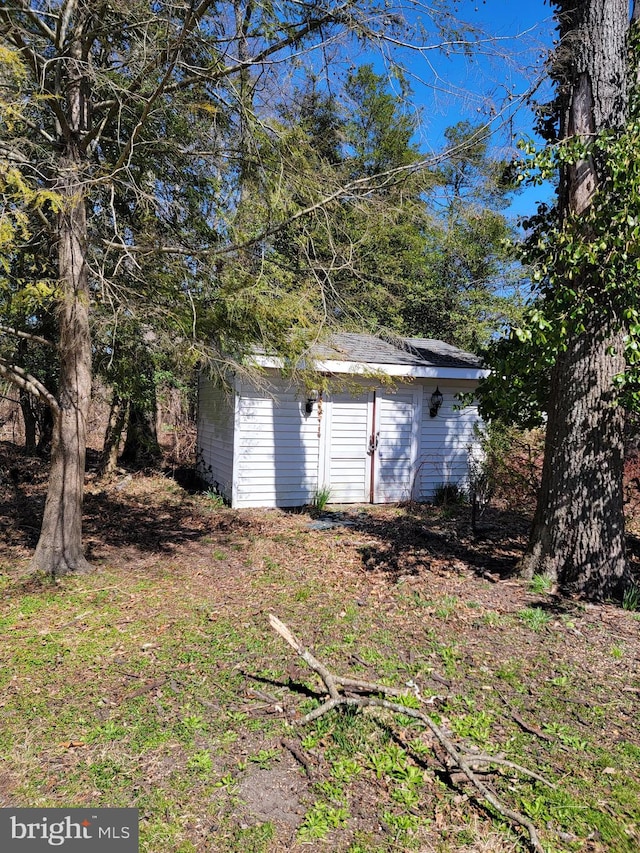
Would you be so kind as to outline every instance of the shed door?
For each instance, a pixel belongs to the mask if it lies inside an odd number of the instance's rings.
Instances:
[[[375,407],[375,450],[373,464],[373,499],[375,503],[396,502],[412,499],[413,495],[418,453],[419,427],[421,420],[421,396],[419,390],[406,388],[394,393],[380,391],[376,392]]]
[[[370,391],[360,395],[342,394],[332,395],[330,405],[330,423],[328,427],[329,446],[328,451],[328,483],[331,495],[330,500],[335,503],[364,502],[370,500],[371,460],[368,450],[372,427],[373,395]]]

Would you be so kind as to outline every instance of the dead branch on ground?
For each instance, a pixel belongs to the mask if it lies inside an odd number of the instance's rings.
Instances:
[[[514,826],[523,827],[528,832],[530,847],[536,853],[544,853],[535,827],[529,819],[505,805],[494,791],[478,778],[474,769],[479,764],[504,764],[513,770],[537,779],[551,787],[555,787],[539,776],[516,764],[487,756],[461,752],[458,747],[428,715],[414,708],[369,695],[356,695],[346,692],[340,692],[340,688],[355,690],[370,694],[380,693],[384,695],[403,696],[410,694],[408,690],[400,690],[383,685],[339,676],[333,673],[302,645],[289,628],[271,613],[268,619],[272,628],[288,643],[313,671],[319,675],[327,690],[329,697],[325,702],[299,720],[300,725],[310,722],[339,706],[377,707],[417,719],[427,727],[445,751],[449,760],[445,767],[449,775],[458,772],[473,786],[483,800]]]

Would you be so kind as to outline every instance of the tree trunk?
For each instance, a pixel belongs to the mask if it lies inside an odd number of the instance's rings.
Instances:
[[[37,449],[37,420],[33,411],[33,399],[31,394],[25,391],[20,394],[19,402],[23,417],[25,436],[25,454],[28,456],[35,456]]]
[[[142,405],[134,401],[130,401],[126,440],[121,458],[124,463],[139,467],[147,467],[155,465],[161,457],[162,453],[157,436],[155,394],[153,394],[153,401],[147,405]]]
[[[23,417],[25,437],[25,455],[30,456],[35,456],[37,451],[37,419],[34,412],[35,401],[32,395],[26,390],[22,390],[19,397],[19,403]],[[24,340],[18,341],[18,363],[23,364],[27,348]]]
[[[82,515],[86,444],[86,430],[91,390],[91,349],[89,323],[89,292],[86,256],[87,244],[87,218],[78,158],[74,155],[61,159],[59,189],[66,203],[58,217],[58,251],[60,286],[62,293],[59,315],[60,338],[59,342],[60,370],[59,397],[60,411],[54,415],[50,477],[40,536],[31,566],[52,576],[71,571],[81,571],[89,568],[82,549]]]
[[[86,448],[86,433],[91,391],[91,345],[89,321],[90,297],[87,258],[88,233],[84,173],[86,154],[81,147],[82,134],[87,130],[89,117],[86,96],[89,91],[85,78],[86,66],[80,38],[69,41],[65,57],[59,60],[59,79],[60,109],[64,108],[64,121],[59,122],[59,152],[54,187],[63,201],[57,220],[57,248],[60,298],[58,306],[60,375],[59,380],[59,408],[53,412],[53,427],[50,476],[40,536],[32,561],[32,567],[53,576],[73,571],[87,570],[89,565],[84,556],[82,542],[82,517]]]
[[[626,579],[626,566],[623,505],[624,411],[616,402],[612,377],[624,370],[623,346],[620,333],[596,326],[570,341],[567,352],[560,354],[552,379],[552,396],[548,419],[542,481],[529,547],[521,565],[523,574],[528,577],[542,572],[557,581],[564,591],[575,592],[595,600],[621,595]]]
[[[597,600],[612,596],[619,597],[628,581],[625,548],[623,500],[624,414],[617,402],[613,377],[625,370],[623,327],[604,300],[596,298],[585,322],[585,331],[570,333],[566,351],[559,354],[552,378],[542,481],[529,546],[521,564],[521,572],[526,578],[541,572],[558,581],[559,588]],[[563,0],[557,3],[561,41],[554,68],[558,89],[557,101],[560,123],[560,139],[576,136],[584,137],[625,124],[629,10],[627,0]],[[559,198],[561,217],[584,212],[598,188],[597,165],[590,158],[564,169],[560,177]],[[588,284],[593,294],[595,283],[592,276]],[[580,280],[576,289],[580,300]]]
[[[50,407],[43,407],[39,423],[40,436],[38,440],[36,451],[38,455],[43,456],[47,453],[51,446],[53,435],[53,429],[54,423],[52,413]]]
[[[115,392],[111,403],[109,419],[106,430],[100,464],[100,476],[108,476],[114,472],[117,462],[120,443],[125,423],[127,408],[122,398]]]

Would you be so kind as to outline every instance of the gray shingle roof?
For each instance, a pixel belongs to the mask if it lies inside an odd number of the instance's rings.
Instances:
[[[481,368],[483,364],[482,359],[474,354],[466,352],[456,347],[439,340],[419,338],[405,338],[406,343],[427,363],[436,366],[467,367]]]
[[[418,338],[398,338],[392,342],[369,334],[353,333],[338,333],[333,335],[325,342],[320,342],[313,347],[312,352],[314,358],[377,364],[393,364],[421,366],[472,368],[482,368],[481,358],[438,340]]]

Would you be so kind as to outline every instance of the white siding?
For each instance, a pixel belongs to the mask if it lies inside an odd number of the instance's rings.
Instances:
[[[469,449],[479,443],[473,428],[481,422],[475,406],[456,410],[456,394],[473,389],[475,382],[426,380],[398,386],[395,393],[383,388],[376,391],[376,429],[373,425],[373,391],[333,394],[315,405],[311,415],[304,414],[305,394],[274,379],[272,394],[247,384],[237,387],[235,394],[226,392],[201,375],[199,385],[198,438],[198,472],[236,507],[300,506],[312,502],[317,490],[328,485],[333,503],[369,502],[371,490],[371,455],[367,452],[372,433],[380,432],[375,460],[374,495],[376,502],[431,499],[437,486],[443,483],[467,485]],[[444,397],[443,405],[435,418],[429,416],[430,397],[438,383]]]
[[[436,417],[431,418],[429,412],[431,394],[435,391],[436,381],[423,385],[423,398],[420,449],[418,464],[418,499],[425,500],[431,499],[436,488],[443,483],[459,485],[464,488],[467,484],[470,448],[479,445],[475,427],[481,424],[476,405],[462,409],[455,408],[458,403],[457,394],[473,390],[476,383],[468,382],[450,382],[438,385],[445,399]]]
[[[304,393],[279,385],[273,389],[277,396],[245,384],[238,403],[236,423],[236,441],[234,507],[276,507],[299,506],[312,502],[318,487],[318,464],[320,421],[318,404],[314,405],[313,412],[306,416]]]
[[[232,501],[233,467],[234,414],[235,395],[231,392],[226,391],[202,374],[199,378],[198,397],[197,450],[197,470],[200,477],[228,500]]]

